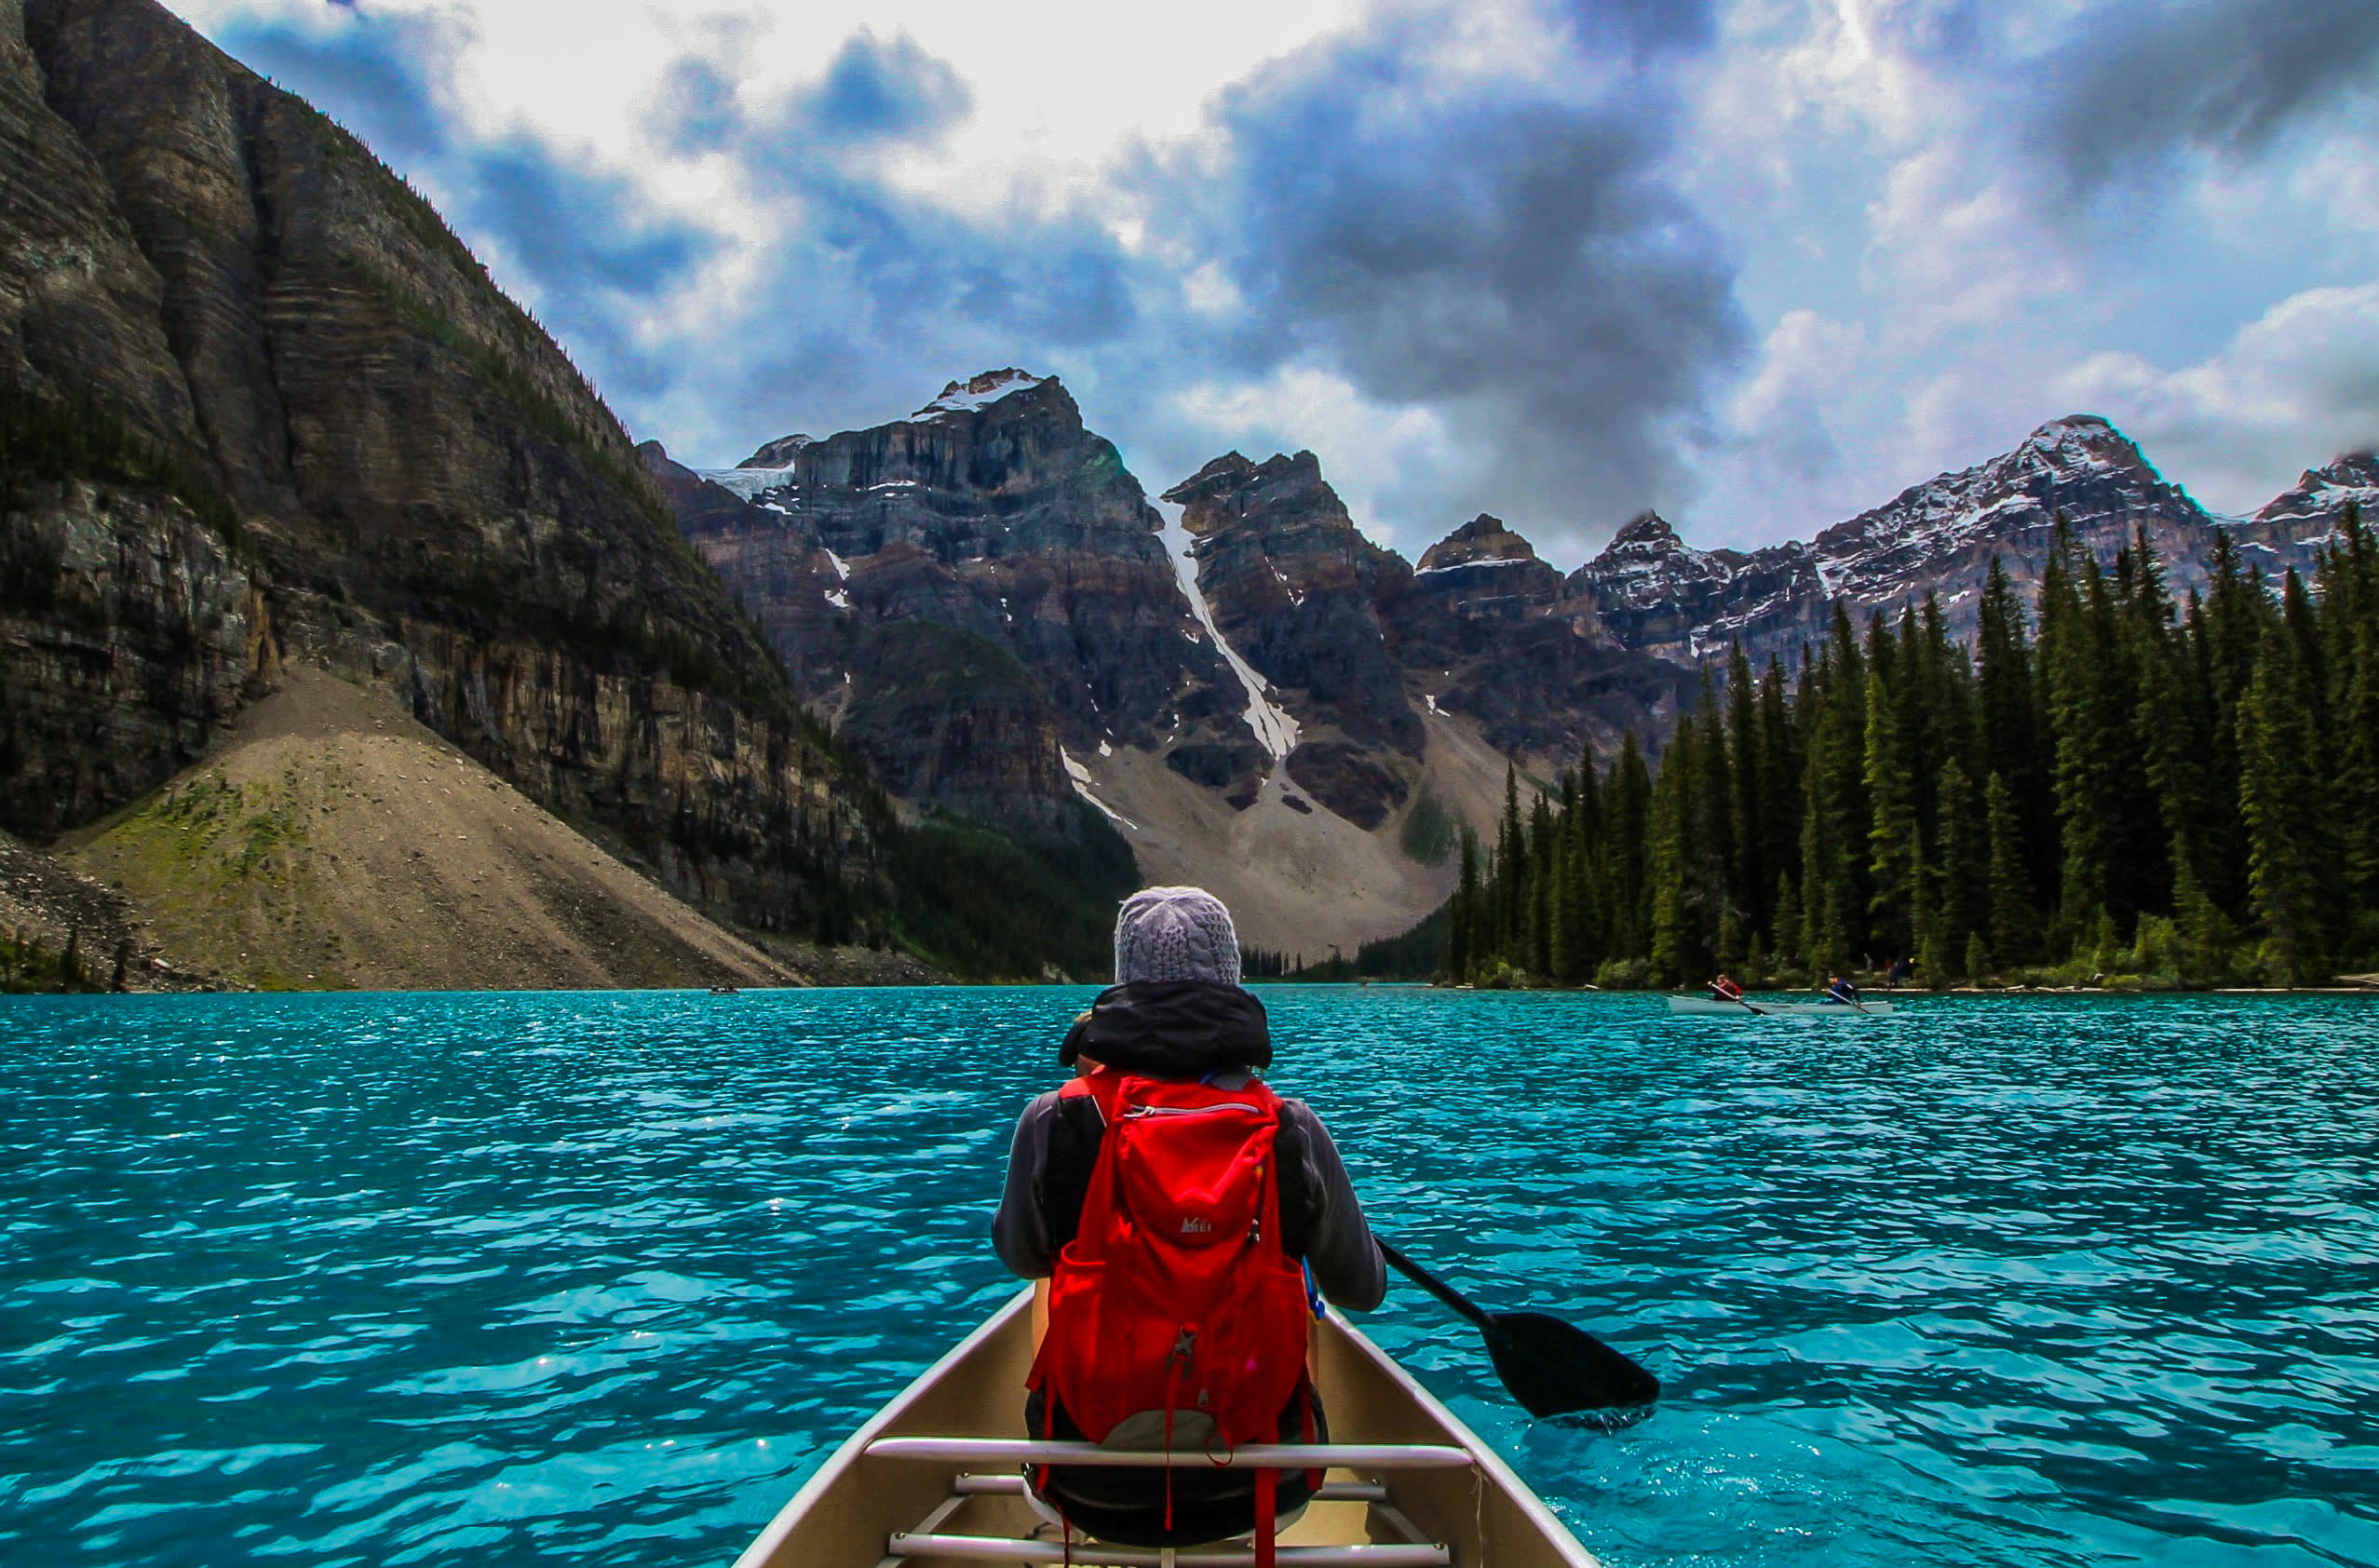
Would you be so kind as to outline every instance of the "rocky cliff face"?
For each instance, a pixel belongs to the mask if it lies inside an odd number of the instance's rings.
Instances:
[[[501,292],[431,210],[348,135],[222,54],[149,0],[0,0],[0,196],[11,235],[0,261],[0,428],[7,430],[6,746],[5,823],[39,835],[85,820],[169,777],[289,656],[373,678],[395,690],[413,713],[546,805],[594,827],[696,902],[753,926],[801,925],[858,819],[856,787],[810,737],[783,677],[674,524],[617,423],[556,346]]]
[[[1289,775],[1324,804],[1364,829],[1378,825],[1409,793],[1408,762],[1423,750],[1423,727],[1409,702],[1379,618],[1378,604],[1400,596],[1413,573],[1407,561],[1363,538],[1310,452],[1252,463],[1237,453],[1227,453],[1163,494],[1182,508],[1182,524],[1193,539],[1198,583],[1223,638],[1268,683],[1298,726],[1298,742],[1286,760]]]
[[[1234,757],[1251,750],[1232,698],[1237,683],[1185,602],[1159,532],[1161,519],[1110,442],[1089,431],[1061,382],[1007,369],[953,384],[907,420],[818,439],[797,436],[768,443],[737,468],[670,479],[681,527],[754,613],[803,683],[803,696],[906,793],[1016,826],[1072,825],[1075,787],[1064,762],[1120,745]]]
[[[1806,547],[1794,543],[1748,554],[1691,549],[1657,512],[1645,512],[1623,527],[1601,554],[1570,577],[1569,589],[1593,607],[1602,625],[1624,646],[1690,666],[1724,650],[1734,638],[1759,651],[1794,648],[1823,628],[1831,596]]]
[[[1630,728],[1652,739],[1666,732],[1691,689],[1675,665],[1620,647],[1605,629],[1595,602],[1574,592],[1558,570],[1538,559],[1531,544],[1492,516],[1481,515],[1429,547],[1401,599],[1382,605],[1391,648],[1427,708],[1469,716],[1494,749],[1541,768],[1561,768],[1586,755],[1607,759]]]

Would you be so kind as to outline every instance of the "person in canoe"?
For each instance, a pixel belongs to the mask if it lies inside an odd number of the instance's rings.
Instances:
[[[1821,998],[1824,1003],[1857,1007],[1860,999],[1858,988],[1839,974],[1831,975]]]
[[[1183,1453],[1184,1464],[1162,1468],[1040,1467],[1027,1477],[1033,1496],[1070,1531],[1132,1547],[1190,1546],[1269,1530],[1308,1499],[1305,1474],[1213,1468],[1199,1456],[1250,1443],[1326,1441],[1328,1426],[1305,1369],[1311,1325],[1323,1298],[1351,1311],[1374,1308],[1385,1294],[1385,1264],[1328,1129],[1303,1102],[1277,1097],[1259,1075],[1274,1057],[1265,1008],[1240,983],[1240,950],[1226,907],[1200,888],[1143,889],[1122,905],[1115,935],[1115,983],[1075,1020],[1059,1052],[1076,1078],[1027,1105],[1017,1125],[993,1238],[1002,1261],[1035,1282],[1036,1353],[1024,1406],[1033,1437]]]
[[[1741,987],[1722,971],[1708,986],[1711,998],[1722,1003],[1742,1004],[1744,994]]]

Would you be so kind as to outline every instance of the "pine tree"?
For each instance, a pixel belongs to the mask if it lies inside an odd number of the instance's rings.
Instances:
[[[1759,694],[1739,641],[1730,648],[1727,680],[1727,736],[1730,836],[1732,855],[1727,879],[1739,911],[1739,920],[1746,940],[1754,940],[1766,925],[1765,903],[1769,887],[1759,792],[1761,788]]]
[[[1978,980],[1981,972],[1968,962],[1970,943],[1983,934],[1988,919],[1989,846],[1981,803],[1963,758],[1953,754],[1942,765],[1938,792],[1936,872],[1930,898],[1928,929],[1919,937],[1923,976],[1935,983],[1953,970]]]
[[[1621,751],[1610,772],[1605,791],[1606,850],[1609,910],[1604,922],[1612,955],[1625,960],[1648,956],[1651,908],[1647,867],[1652,781],[1632,731],[1623,737]]]
[[[2046,746],[2045,695],[2036,674],[2022,606],[1996,555],[1993,557],[1980,601],[1976,657],[1977,705],[1982,751],[1989,770],[2000,773],[2012,791],[2021,832],[2028,877],[2035,885],[2048,885],[2056,864],[2053,797]]]
[[[2349,502],[2336,539],[2322,564],[2321,611],[2334,740],[2332,772],[2343,894],[2356,916],[2345,953],[2357,965],[2379,963],[2379,552],[2355,505]]]
[[[1694,926],[1687,892],[1694,743],[1688,733],[1682,733],[1666,751],[1653,785],[1647,873],[1652,884],[1653,902],[1649,957],[1655,984],[1674,985],[1685,982],[1700,967],[1698,934]]]
[[[2142,830],[2156,821],[2129,723],[2136,705],[2124,667],[2121,623],[2116,600],[2093,558],[2077,550],[2061,527],[2058,555],[2043,577],[2041,661],[2048,686],[2055,763],[2054,783],[2060,835],[2059,922],[2068,942],[2081,947],[2099,942],[2098,928],[2111,919],[2119,936],[2138,914],[2133,894],[2142,877],[2128,863],[2135,854],[2162,855],[2162,845],[2142,849]]]
[[[1480,895],[1477,837],[1466,823],[1460,832],[1458,881],[1450,906],[1444,974],[1452,983],[1466,983],[1472,979]]]
[[[1755,792],[1757,827],[1755,831],[1760,873],[1766,879],[1765,897],[1757,920],[1758,936],[1772,954],[1797,946],[1798,898],[1794,875],[1800,860],[1802,768],[1790,706],[1788,681],[1780,659],[1773,659],[1762,680],[1758,703],[1758,734],[1752,787]],[[1796,929],[1787,932],[1788,920]]]
[[[1526,968],[1538,979],[1549,979],[1554,973],[1553,942],[1554,884],[1559,872],[1552,813],[1545,796],[1539,793],[1532,809],[1529,834],[1529,940]]]
[[[1805,749],[1802,838],[1803,927],[1800,943],[1805,966],[1814,971],[1843,968],[1864,951],[1870,897],[1865,871],[1871,816],[1864,780],[1867,667],[1845,612],[1837,601],[1827,643],[1805,677],[1801,691]]]
[[[2266,626],[2275,618],[2275,608],[2260,579],[2245,567],[2226,530],[2217,529],[2212,549],[2197,659],[2203,666],[2210,704],[2211,742],[2206,759],[2209,797],[2218,804],[2218,834],[2208,842],[2197,865],[2208,899],[2237,921],[2249,918],[2248,840],[2237,811],[2241,789],[2238,715],[2253,675]]]
[[[1740,966],[1745,940],[1733,826],[1733,791],[1725,721],[1706,668],[1702,679],[1702,699],[1692,721],[1692,768],[1686,823],[1686,903],[1698,931],[1696,951],[1732,966]]]
[[[2043,951],[2043,923],[2030,878],[2028,847],[2019,817],[2016,793],[2003,774],[1994,771],[1988,777],[1985,792],[1986,834],[1988,843],[1990,906],[1990,948],[2001,965],[2020,965],[2036,960]]]
[[[1492,943],[1495,958],[1516,968],[1524,965],[1525,885],[1521,871],[1523,832],[1518,799],[1516,765],[1507,763],[1504,806],[1492,869],[1491,885],[1498,894]]]
[[[2313,671],[2304,665],[2299,640],[2282,624],[2268,628],[2253,676],[2239,712],[2240,804],[2249,839],[2251,893],[2255,914],[2264,928],[2270,965],[2284,984],[2301,984],[2326,974],[2334,885],[2323,815],[2325,793],[2318,768]]]
[[[1883,669],[1871,667],[1867,679],[1863,777],[1870,801],[1871,819],[1867,836],[1873,889],[1870,903],[1873,941],[1886,958],[1912,953],[1917,916],[1917,882],[1924,848],[1920,839],[1914,781],[1900,714]]]

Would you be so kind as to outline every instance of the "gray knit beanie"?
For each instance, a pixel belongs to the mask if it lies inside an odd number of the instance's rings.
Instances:
[[[1185,886],[1145,888],[1126,900],[1120,910],[1115,934],[1115,982],[1202,980],[1236,985],[1241,980],[1240,953],[1230,913],[1222,902],[1201,888]]]

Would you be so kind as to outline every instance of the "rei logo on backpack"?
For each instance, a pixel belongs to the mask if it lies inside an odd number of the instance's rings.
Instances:
[[[1077,1234],[1056,1260],[1049,1293],[1048,1331],[1030,1378],[1091,1440],[1132,1447],[1185,1446],[1221,1453],[1244,1443],[1278,1441],[1282,1415],[1302,1387],[1310,1318],[1302,1269],[1281,1248],[1276,1146],[1281,1102],[1258,1080],[1234,1089],[1102,1072],[1072,1081],[1063,1092],[1095,1096],[1106,1125],[1087,1190]]]

